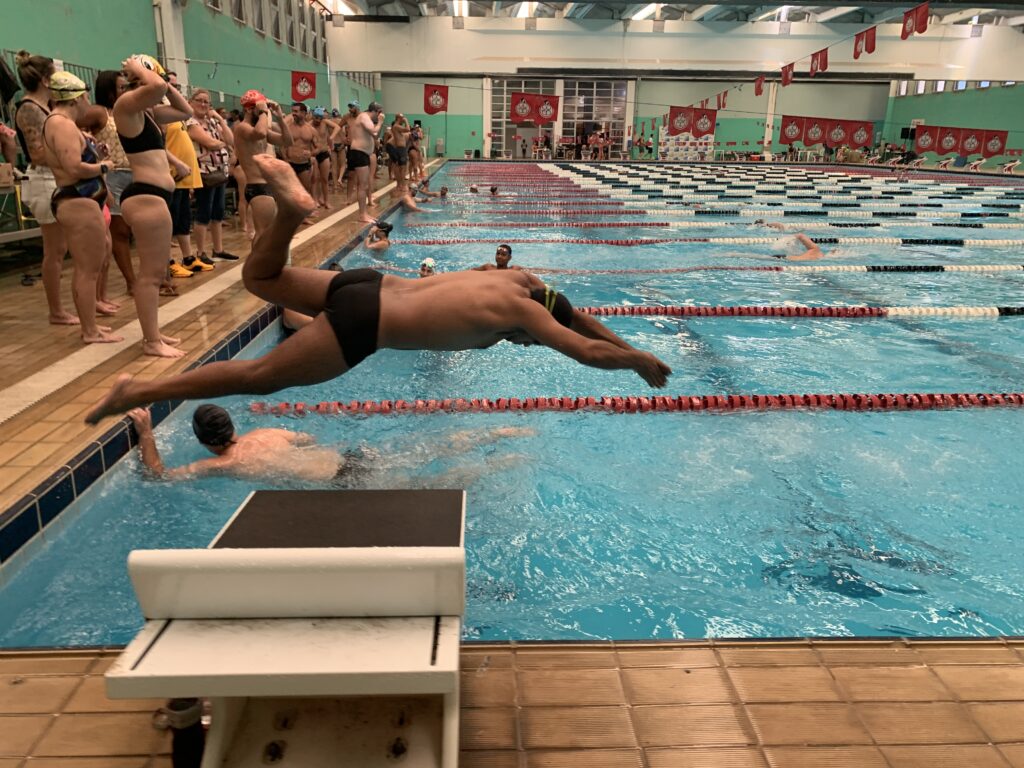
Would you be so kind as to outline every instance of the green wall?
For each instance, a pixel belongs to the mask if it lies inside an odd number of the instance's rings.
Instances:
[[[99,69],[119,68],[122,60],[131,53],[156,53],[157,48],[153,8],[150,2],[135,0],[1,0],[0,5],[0,48],[15,51],[23,49],[78,65]]]
[[[291,70],[317,71],[316,97],[306,103],[330,107],[331,99],[326,66],[276,41],[268,34],[264,36],[257,33],[250,27],[235,21],[229,14],[211,10],[203,2],[189,2],[182,12],[186,54],[190,58],[189,69],[190,86],[211,89],[216,106],[218,91],[239,96],[252,87],[284,105],[291,103]]]
[[[445,155],[452,157],[462,157],[465,150],[483,150],[484,131],[482,111],[483,83],[482,78],[434,78],[429,80],[410,77],[382,78],[381,89],[381,100],[390,121],[397,112],[403,112],[410,121],[420,120],[428,135],[430,145],[424,147],[427,157],[436,157],[435,146],[438,138],[444,138]],[[429,83],[449,86],[449,111],[432,115],[423,114],[423,85]]]
[[[1007,149],[1024,149],[1024,85],[1010,86],[995,86],[984,89],[975,89],[890,98],[890,107],[884,132],[887,140],[897,143],[908,143],[898,138],[900,129],[910,125],[912,119],[922,119],[928,125],[1009,130]],[[1000,161],[1000,156],[987,161],[991,166]],[[927,157],[935,159],[934,153],[927,153]]]

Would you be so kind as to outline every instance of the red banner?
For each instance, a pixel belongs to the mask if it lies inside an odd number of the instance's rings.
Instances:
[[[918,125],[915,130],[915,139],[914,150],[919,156],[927,152],[938,152],[940,126],[928,126]]]
[[[728,90],[719,93],[716,97],[716,106],[718,110],[722,110],[726,108],[728,94]]]
[[[873,134],[874,124],[871,122],[855,121],[849,121],[852,123],[850,128],[848,145],[854,149],[869,147],[873,145]]]
[[[901,34],[901,39],[905,40],[911,35],[924,33],[927,29],[929,14],[929,7],[927,1],[904,13]]]
[[[762,75],[755,80],[754,88],[755,96],[761,96],[763,93],[765,81],[766,77]]]
[[[817,73],[826,71],[828,68],[828,49],[826,48],[816,52],[811,55],[810,68],[810,76],[812,77]]]
[[[940,127],[938,130],[939,135],[937,147],[934,151],[941,155],[944,155],[955,152],[959,153],[962,131],[960,128],[954,128]]]
[[[779,142],[783,144],[792,144],[798,141],[803,141],[805,122],[804,118],[800,117],[783,116],[781,124]]]
[[[292,100],[298,102],[316,98],[316,76],[315,72],[292,71],[291,75],[292,89]]]
[[[781,83],[782,87],[785,87],[792,83],[794,76],[794,64],[790,63],[782,67],[781,74]]]
[[[696,138],[700,138],[707,135],[713,135],[715,131],[717,115],[717,110],[701,108],[695,108],[693,111],[693,124],[692,135]]]
[[[447,112],[448,108],[448,86],[443,85],[425,84],[423,98],[424,108],[424,112],[431,115],[441,112]]]
[[[862,54],[869,54],[874,53],[876,41],[876,27],[872,27],[868,29],[856,34],[854,46],[854,59],[859,59]]]
[[[534,117],[534,106],[531,94],[521,93],[512,93],[510,99],[510,122],[515,123],[533,122]]]
[[[812,146],[822,143],[825,139],[829,128],[833,121],[825,119],[813,117],[806,117],[805,120],[803,142],[805,146]]]
[[[534,121],[538,126],[553,122],[558,119],[559,97],[552,95],[534,95],[532,98],[533,105]]]
[[[987,130],[985,134],[982,152],[983,157],[987,158],[1003,154],[1005,153],[1006,143],[1008,139],[1008,131],[1004,130]]]
[[[667,124],[668,130],[668,134],[673,136],[685,133],[692,133],[693,127],[693,115],[694,109],[691,107],[674,107],[670,107],[669,119]]]
[[[966,129],[962,129],[959,153],[964,156],[968,156],[982,152],[985,136],[985,131],[976,129]]]

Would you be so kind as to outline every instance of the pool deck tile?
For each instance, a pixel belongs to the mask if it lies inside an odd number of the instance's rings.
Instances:
[[[856,641],[822,639],[741,643],[710,641],[680,643],[676,649],[665,643],[464,644],[462,654],[461,767],[470,768],[590,767],[655,768],[942,768],[1024,768],[1024,686],[1017,684],[1024,664],[970,664],[971,642],[904,641],[908,652],[878,654],[878,642],[865,641],[862,655]],[[108,701],[102,675],[119,653],[118,649],[0,652],[0,768],[90,768],[99,763],[105,768],[168,768],[168,734],[152,729],[151,717],[161,700]],[[955,646],[958,665],[939,653],[935,667],[920,660],[941,645]],[[975,642],[981,656],[991,659],[993,648],[1008,648],[1004,640]],[[820,664],[793,664],[813,647]],[[693,667],[726,658],[738,664]],[[918,659],[916,664],[892,663],[894,659]],[[639,659],[654,666],[636,666]]]

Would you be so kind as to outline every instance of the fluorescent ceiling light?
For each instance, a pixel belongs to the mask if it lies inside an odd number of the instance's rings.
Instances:
[[[650,3],[638,11],[632,16],[632,20],[643,20],[649,18],[657,9],[659,3]]]
[[[343,0],[336,0],[335,5],[338,13],[345,15],[351,16],[358,15],[353,8],[352,8]]]
[[[533,16],[535,14],[537,3],[535,2],[521,2],[518,10],[517,17],[520,18],[525,18]]]
[[[786,6],[781,6],[770,10],[754,18],[755,21],[762,21],[774,16],[783,10]]]
[[[468,16],[468,0],[454,0],[454,12],[456,16],[464,17]]]

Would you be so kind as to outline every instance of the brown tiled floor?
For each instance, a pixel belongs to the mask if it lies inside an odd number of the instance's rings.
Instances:
[[[109,427],[110,421],[93,428],[81,422],[84,414],[122,371],[148,378],[184,369],[217,343],[222,337],[265,304],[238,284],[163,329],[180,339],[188,354],[180,360],[170,361],[144,356],[138,347],[126,350],[0,426],[0,510],[14,503]],[[50,326],[46,321],[46,308],[41,281],[30,287],[21,285],[22,269],[10,269],[0,274],[0,327],[5,337],[0,352],[0,390],[52,365],[82,347],[77,328]],[[295,265],[317,266],[362,228],[350,217],[292,251]],[[117,329],[136,322],[135,310],[119,271],[111,266],[108,295],[123,306],[116,317],[103,320]],[[217,262],[216,270],[173,281],[182,295],[227,271],[241,269],[241,262]],[[249,251],[249,241],[232,221],[226,228],[225,247],[243,258]],[[66,260],[62,283],[66,308],[73,309],[70,294],[71,264]],[[340,195],[331,195],[332,213],[344,206]],[[391,202],[389,193],[380,198],[378,210],[384,210]],[[387,178],[377,179],[378,188],[387,184]],[[163,297],[162,307],[175,300]],[[175,259],[180,256],[176,247],[171,250]]]
[[[989,768],[1024,768],[1024,645],[1000,640],[978,642],[799,640],[787,642],[699,642],[634,644],[464,645],[462,655],[461,767],[466,768]],[[117,652],[0,653],[0,768],[164,768],[169,765],[167,734],[152,729],[151,714],[161,700],[113,701],[106,699],[102,674]],[[1002,650],[1000,663],[972,664],[963,651],[974,647],[982,657]]]

